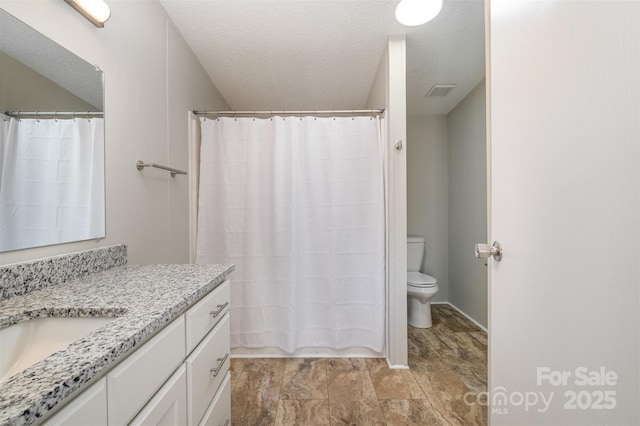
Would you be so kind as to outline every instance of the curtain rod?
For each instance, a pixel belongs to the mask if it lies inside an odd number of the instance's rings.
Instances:
[[[11,117],[33,117],[37,118],[42,117],[48,117],[59,118],[64,116],[77,117],[100,117],[104,116],[104,112],[86,111],[79,111],[65,112],[55,111],[51,112],[39,111],[8,111],[4,113]]]
[[[265,115],[269,116],[284,115],[328,115],[332,116],[341,115],[345,116],[364,115],[366,116],[371,115],[384,115],[385,109],[374,109],[372,110],[341,110],[337,111],[333,110],[319,110],[297,111],[279,111],[275,110],[269,111],[218,111],[196,110],[191,111],[196,115],[227,115],[231,116],[246,115]]]

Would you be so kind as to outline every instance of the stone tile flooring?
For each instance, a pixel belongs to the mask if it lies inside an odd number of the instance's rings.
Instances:
[[[487,425],[486,406],[477,404],[474,394],[487,390],[487,335],[449,305],[432,305],[433,326],[429,329],[409,328],[409,370],[390,370],[384,359],[334,358],[291,358],[233,359],[231,363],[232,395],[232,426],[276,425],[399,425]]]

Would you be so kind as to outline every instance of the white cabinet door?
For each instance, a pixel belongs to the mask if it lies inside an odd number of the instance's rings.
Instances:
[[[186,360],[188,392],[188,422],[193,425],[198,424],[225,377],[230,365],[229,353],[230,343],[229,315],[227,313],[217,326],[211,331]]]
[[[49,426],[65,425],[66,426],[84,426],[88,425],[97,426],[107,426],[107,402],[106,379],[102,378],[51,418],[44,423]]]
[[[183,361],[185,356],[185,325],[184,316],[180,316],[111,371],[107,374],[108,396],[108,419],[110,425],[119,426],[128,423]]]
[[[489,243],[496,240],[502,243],[504,253],[501,262],[490,261],[490,389],[494,403],[489,410],[491,425],[551,425],[640,424],[640,293],[640,1],[490,0],[488,29],[491,211]]]
[[[205,413],[199,425],[200,426],[227,426],[230,424],[231,414],[231,396],[230,373],[228,372],[218,392]]]
[[[143,410],[138,414],[130,424],[130,426],[137,426],[141,425],[152,426],[181,426],[187,424],[187,418],[186,373],[186,369],[183,364],[147,404]]]

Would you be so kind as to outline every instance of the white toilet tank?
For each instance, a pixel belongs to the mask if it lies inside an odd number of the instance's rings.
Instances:
[[[407,236],[407,271],[419,271],[420,269],[423,258],[426,238],[421,236]]]

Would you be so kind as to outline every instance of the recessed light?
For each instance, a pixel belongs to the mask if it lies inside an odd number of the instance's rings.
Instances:
[[[430,21],[440,13],[443,5],[443,0],[401,0],[396,9],[395,15],[398,22],[402,25],[412,27],[422,25]]]

